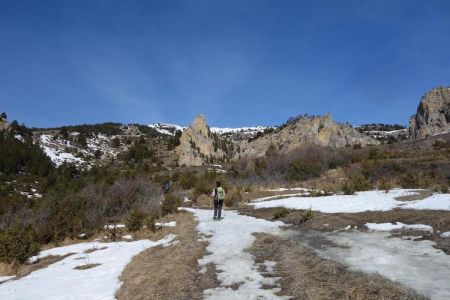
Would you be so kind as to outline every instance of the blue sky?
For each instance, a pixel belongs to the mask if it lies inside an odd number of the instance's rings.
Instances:
[[[0,111],[7,111],[9,119],[16,119],[30,126],[43,127],[108,121],[142,123],[165,122],[187,125],[199,113],[203,113],[211,126],[281,125],[287,118],[300,114],[322,114],[330,111],[337,121],[358,124],[372,122],[400,123],[406,125],[410,115],[414,114],[421,96],[433,86],[450,85],[450,0],[396,1],[325,0],[311,1],[207,1],[86,1],[44,1],[2,0],[0,4]]]

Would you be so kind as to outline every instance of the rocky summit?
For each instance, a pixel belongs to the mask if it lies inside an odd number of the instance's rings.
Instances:
[[[201,166],[211,161],[225,157],[225,153],[220,149],[214,145],[214,138],[206,123],[204,116],[200,114],[195,119],[191,125],[188,128],[184,129],[180,138],[180,144],[176,150],[179,156],[178,163],[179,166]]]
[[[323,116],[301,117],[295,118],[271,133],[266,134],[259,138],[240,145],[240,151],[237,155],[242,155],[263,156],[270,147],[283,152],[288,152],[306,144],[312,144],[327,147],[336,148],[350,146],[361,146],[376,145],[380,142],[372,138],[359,132],[349,124],[339,124],[333,121],[330,113]]]
[[[418,107],[417,112],[414,116],[411,117],[409,127],[410,137],[414,139],[418,138],[422,138],[448,132],[450,131],[450,87],[439,87],[433,89],[423,96]]]

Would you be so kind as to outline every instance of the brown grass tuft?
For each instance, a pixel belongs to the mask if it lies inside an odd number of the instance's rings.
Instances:
[[[98,266],[102,264],[96,263],[92,263],[90,264],[80,265],[73,268],[76,270],[84,270],[93,268]]]

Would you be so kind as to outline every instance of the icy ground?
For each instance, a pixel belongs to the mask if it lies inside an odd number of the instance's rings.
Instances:
[[[186,209],[194,214],[199,223],[197,229],[203,237],[209,244],[207,247],[208,254],[198,261],[204,272],[208,263],[213,263],[218,271],[217,276],[220,283],[220,287],[203,291],[206,299],[276,299],[283,298],[274,295],[280,289],[274,289],[270,290],[261,288],[265,284],[274,284],[273,278],[265,278],[259,273],[252,257],[245,249],[251,246],[255,238],[252,234],[260,232],[276,234],[280,232],[280,226],[285,225],[281,222],[272,222],[247,216],[241,215],[234,211],[225,211],[225,218],[220,221],[213,221],[212,218],[211,210],[191,209]],[[273,268],[273,264],[268,261],[269,268]],[[230,288],[234,285],[237,289]]]
[[[416,190],[394,189],[387,193],[384,191],[371,191],[359,192],[354,195],[337,195],[317,197],[301,197],[295,196],[282,199],[266,201],[270,199],[268,197],[254,200],[250,205],[257,209],[261,208],[282,207],[293,209],[311,209],[315,211],[320,211],[326,213],[355,213],[367,211],[388,211],[396,208],[424,210],[450,210],[450,194],[435,194],[423,200],[407,201],[399,201],[394,198],[415,194]]]
[[[65,255],[71,253],[75,253],[47,267],[33,272],[25,277],[0,284],[0,299],[4,300],[15,299],[27,300],[42,299],[74,300],[107,299],[114,299],[115,292],[120,288],[121,284],[119,277],[125,267],[131,260],[133,256],[149,248],[160,245],[167,246],[175,239],[175,235],[169,235],[159,241],[141,240],[133,242],[95,243],[82,243],[43,251],[37,256],[40,258],[51,255]],[[74,267],[93,264],[92,268],[81,270],[74,269]],[[85,250],[97,249],[93,252],[85,253]],[[34,261],[37,257],[30,259]]]
[[[339,245],[350,247],[315,247],[318,253],[328,258],[348,264],[353,269],[367,272],[378,273],[392,280],[397,281],[433,299],[450,299],[450,257],[440,250],[433,248],[434,242],[426,240],[420,241],[405,240],[400,238],[389,237],[391,233],[381,232],[371,232],[365,233],[359,232],[319,233],[315,232],[316,237],[319,235]],[[308,244],[308,240],[312,240],[310,235],[295,237],[299,242]]]
[[[365,225],[369,230],[380,231],[392,231],[394,230],[405,229],[423,231],[433,232],[433,228],[431,226],[422,224],[406,224],[399,222],[395,222],[395,224],[393,223],[366,223]]]

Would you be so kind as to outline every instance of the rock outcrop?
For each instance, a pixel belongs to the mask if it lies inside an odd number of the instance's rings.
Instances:
[[[290,122],[276,130],[272,133],[263,135],[263,136],[250,142],[246,142],[239,145],[240,151],[235,156],[244,155],[263,156],[269,148],[273,148],[278,151],[284,152],[288,152],[306,144],[312,144],[327,147],[337,148],[342,147],[359,145],[363,147],[369,145],[376,145],[380,142],[359,132],[349,124],[339,124],[333,121],[331,115],[329,114],[323,116],[307,117],[302,117]]]
[[[440,87],[433,89],[423,96],[418,107],[416,115],[412,116],[409,123],[409,129],[410,137],[414,139],[421,138],[447,132],[450,132],[450,87]]]
[[[10,126],[6,118],[4,118],[0,117],[0,130],[7,130],[9,127]]]
[[[226,156],[224,152],[215,145],[214,138],[206,123],[203,115],[199,115],[189,127],[183,130],[180,140],[180,144],[176,150],[179,156],[178,163],[179,166],[200,166],[205,165],[216,160],[222,159]]]

